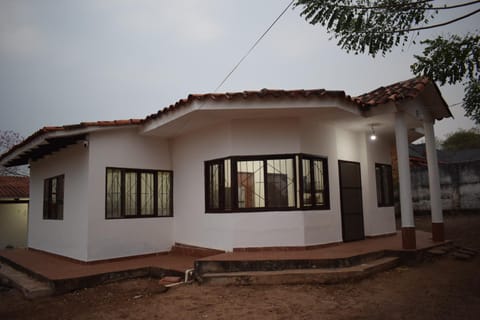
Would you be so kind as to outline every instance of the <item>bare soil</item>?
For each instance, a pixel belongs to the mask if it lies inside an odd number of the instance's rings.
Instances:
[[[194,284],[179,286],[162,293],[156,279],[137,279],[108,284],[63,295],[28,301],[16,290],[0,291],[0,319],[480,319],[480,256],[468,261],[455,260],[452,256],[445,256],[434,260],[410,267],[402,266],[358,282],[335,285],[244,286],[213,287]],[[447,216],[445,220],[447,238],[456,240],[457,244],[480,250],[480,214]],[[417,229],[430,230],[430,217],[416,217]]]

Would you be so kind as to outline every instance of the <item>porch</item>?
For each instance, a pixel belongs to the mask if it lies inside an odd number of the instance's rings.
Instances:
[[[392,235],[367,239],[360,241],[336,244],[318,248],[294,248],[279,250],[238,251],[216,254],[201,258],[193,250],[187,255],[176,252],[165,253],[105,261],[85,263],[31,249],[0,250],[0,262],[23,272],[36,279],[49,284],[56,294],[128,278],[153,276],[158,278],[170,275],[183,275],[186,270],[195,268],[197,279],[205,280],[209,274],[229,273],[235,277],[235,272],[260,272],[293,271],[296,275],[293,282],[317,282],[319,275],[324,279],[328,273],[335,272],[335,279],[350,280],[359,276],[363,277],[395,266],[399,263],[404,263],[421,258],[429,250],[435,247],[449,245],[451,241],[434,242],[430,233],[416,230],[417,249],[402,249],[402,236],[400,231]],[[394,258],[385,260],[386,264],[373,264],[372,270],[363,269],[370,262],[379,261],[386,258]],[[2,272],[0,267],[0,278]],[[265,274],[264,277],[272,274]]]

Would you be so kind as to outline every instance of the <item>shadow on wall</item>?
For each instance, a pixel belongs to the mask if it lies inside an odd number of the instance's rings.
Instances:
[[[26,247],[27,245],[27,226],[28,206],[28,202],[15,202],[10,203],[0,202],[0,249]]]

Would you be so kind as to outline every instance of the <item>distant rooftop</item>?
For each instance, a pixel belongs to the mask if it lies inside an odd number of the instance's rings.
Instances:
[[[29,177],[5,176],[0,176],[0,198],[29,198]]]
[[[437,155],[439,163],[455,163],[468,162],[480,160],[480,149],[466,149],[462,150],[437,150]],[[419,159],[426,159],[426,155],[425,144],[411,144],[409,152],[411,157]]]

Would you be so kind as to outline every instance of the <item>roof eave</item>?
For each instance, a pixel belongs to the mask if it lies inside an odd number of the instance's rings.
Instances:
[[[93,126],[76,129],[49,131],[43,133],[26,143],[22,142],[18,145],[14,146],[7,152],[0,156],[0,165],[7,167],[9,167],[28,164],[28,159],[21,161],[14,161],[22,158],[21,156],[26,153],[49,143],[48,139],[54,139],[86,135],[92,132],[104,131],[138,126],[135,124],[128,124],[128,125],[104,127],[105,126]]]

